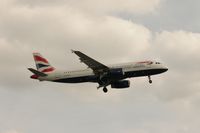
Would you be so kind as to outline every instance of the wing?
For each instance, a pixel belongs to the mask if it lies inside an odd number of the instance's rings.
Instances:
[[[95,74],[99,74],[105,72],[109,70],[109,69],[110,68],[105,65],[95,60],[90,57],[79,51],[76,51],[72,50],[72,52],[76,54],[78,56],[79,56],[80,61],[84,63],[90,68],[94,71]]]

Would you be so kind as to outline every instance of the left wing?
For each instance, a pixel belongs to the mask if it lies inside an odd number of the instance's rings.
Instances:
[[[72,53],[74,53],[78,56],[81,58],[79,58],[81,62],[85,63],[87,66],[93,70],[95,74],[99,74],[98,75],[103,73],[107,71],[109,71],[109,67],[108,67],[105,65],[99,62],[94,59],[93,59],[90,57],[79,51],[76,51],[72,50]]]

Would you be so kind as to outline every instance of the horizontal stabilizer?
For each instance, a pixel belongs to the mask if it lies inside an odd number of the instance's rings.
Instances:
[[[28,70],[35,74],[35,75],[43,77],[47,76],[48,75],[44,73],[36,70],[32,68],[28,68]]]

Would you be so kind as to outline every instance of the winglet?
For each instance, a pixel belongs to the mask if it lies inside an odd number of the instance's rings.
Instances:
[[[76,51],[72,49],[71,48],[71,52],[74,53]]]

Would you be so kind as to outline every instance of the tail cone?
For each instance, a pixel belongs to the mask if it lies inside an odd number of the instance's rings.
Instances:
[[[38,79],[38,76],[37,75],[33,75],[29,77],[32,79]]]

